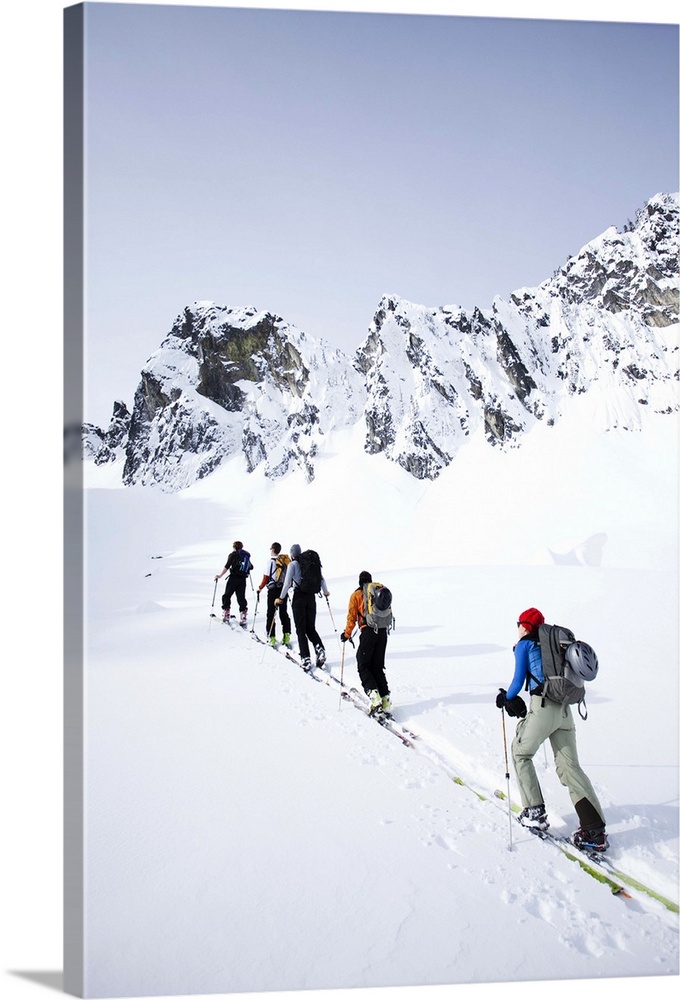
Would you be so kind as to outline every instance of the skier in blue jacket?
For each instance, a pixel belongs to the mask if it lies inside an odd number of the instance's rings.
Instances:
[[[543,614],[537,608],[530,608],[520,615],[517,624],[519,638],[514,648],[515,669],[508,691],[501,688],[496,698],[496,706],[520,718],[512,745],[512,755],[523,808],[518,820],[523,825],[545,831],[549,826],[543,796],[533,761],[534,756],[542,744],[549,738],[553,752],[557,774],[561,783],[567,787],[581,826],[570,838],[575,846],[604,851],[608,848],[604,814],[592,784],[580,765],[577,752],[574,720],[569,706],[565,707],[542,697],[544,678],[537,628],[545,622]],[[529,712],[519,694],[527,680],[530,697]]]

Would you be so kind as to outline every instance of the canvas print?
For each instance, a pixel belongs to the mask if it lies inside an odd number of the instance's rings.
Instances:
[[[660,984],[678,975],[678,24],[460,16],[452,4],[440,14],[86,2],[65,8],[65,260],[66,776],[65,991],[86,998],[506,984],[653,977]]]

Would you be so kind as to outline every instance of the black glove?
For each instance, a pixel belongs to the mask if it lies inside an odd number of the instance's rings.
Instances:
[[[525,717],[527,713],[527,709],[523,700],[520,695],[508,700],[506,690],[501,688],[496,698],[496,706],[501,709],[505,708],[507,714],[511,717],[516,717],[521,718]]]
[[[519,695],[509,700],[506,699],[505,706],[505,710],[509,716],[514,717],[524,718],[527,713],[526,705],[523,699]]]
[[[341,634],[340,638],[343,643],[347,641],[348,640],[348,636],[346,635],[344,631]]]

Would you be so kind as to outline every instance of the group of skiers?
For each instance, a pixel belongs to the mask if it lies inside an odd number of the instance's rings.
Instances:
[[[322,667],[326,660],[325,647],[316,629],[316,595],[321,592],[327,598],[330,593],[322,574],[319,556],[314,550],[302,551],[298,544],[291,545],[290,556],[282,552],[280,542],[271,544],[268,566],[257,589],[258,599],[264,589],[267,597],[266,626],[268,641],[276,647],[276,619],[277,611],[282,631],[282,641],[285,646],[291,646],[291,620],[288,611],[288,595],[292,588],[291,608],[297,636],[302,666],[307,670],[312,669],[310,642],[314,651],[316,667]],[[232,550],[222,571],[215,578],[215,582],[228,573],[227,584],[222,598],[223,618],[227,621],[231,616],[231,600],[234,595],[238,604],[241,624],[246,625],[248,610],[246,591],[246,581],[253,567],[250,556],[240,541],[234,541]]]
[[[315,655],[315,667],[322,667],[326,661],[326,650],[316,628],[316,595],[320,593],[327,599],[330,595],[322,570],[320,558],[314,550],[302,550],[299,544],[292,544],[289,556],[283,553],[280,542],[273,542],[270,548],[269,562],[257,590],[258,598],[264,589],[267,597],[266,626],[268,641],[276,647],[276,617],[278,612],[284,646],[291,645],[291,620],[288,611],[288,596],[292,589],[291,609],[298,642],[301,664],[306,671],[312,668],[310,643]],[[372,621],[369,627],[365,605],[367,585],[373,582],[369,571],[361,571],[357,588],[350,597],[346,625],[340,637],[342,642],[351,641],[356,626],[360,632],[357,651],[357,666],[362,685],[369,699],[371,711],[389,713],[392,707],[385,667],[385,656],[391,613],[379,626]],[[232,550],[222,571],[215,578],[215,582],[228,573],[226,588],[222,599],[223,619],[231,618],[231,599],[236,596],[242,625],[246,625],[248,613],[246,582],[253,567],[249,553],[240,541],[234,541]]]
[[[539,632],[546,619],[537,608],[528,608],[517,620],[518,640],[514,646],[515,670],[509,689],[499,689],[495,706],[519,719],[511,750],[523,807],[518,819],[523,826],[542,832],[549,827],[543,795],[533,761],[540,747],[549,739],[559,780],[567,788],[581,825],[571,838],[575,846],[603,852],[608,846],[604,814],[594,789],[578,760],[574,719],[569,704],[557,702],[548,697]],[[284,645],[291,646],[291,622],[288,610],[288,596],[292,589],[291,607],[303,669],[312,670],[310,642],[315,654],[316,667],[324,666],[327,653],[316,629],[316,596],[321,593],[326,599],[330,596],[317,552],[293,544],[287,557],[279,542],[271,544],[268,566],[257,589],[258,597],[264,589],[267,595],[266,629],[269,642],[276,646],[276,616],[278,612]],[[391,607],[387,608],[384,619],[367,607],[369,588],[374,586],[370,572],[361,571],[357,588],[350,594],[346,623],[340,638],[343,643],[352,639],[355,627],[359,628],[359,641],[356,654],[358,672],[363,689],[369,699],[371,712],[390,715],[392,708],[385,666],[387,640],[392,620]],[[247,620],[246,580],[253,567],[248,553],[237,540],[222,571],[215,577],[215,581],[228,574],[222,605],[225,620],[229,619],[231,597],[236,596],[242,626]],[[529,711],[520,695],[523,685],[530,695]],[[584,644],[574,643],[585,647],[586,655],[595,653]]]

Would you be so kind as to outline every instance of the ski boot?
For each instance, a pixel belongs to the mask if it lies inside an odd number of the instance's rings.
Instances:
[[[223,619],[222,617],[223,622],[228,622],[228,621],[230,617],[230,611],[229,607],[223,609]]]
[[[291,637],[290,633],[284,632],[282,640],[284,646],[288,648],[292,648]]]
[[[322,668],[326,661],[326,652],[323,646],[319,645],[315,648],[316,654],[316,668]]]
[[[240,613],[240,619],[239,623],[243,629],[247,629],[247,610]]]
[[[517,818],[520,824],[534,831],[543,831],[548,829],[549,825],[544,804],[524,808]]]
[[[392,704],[389,695],[382,696],[381,711],[386,715],[391,715],[392,709]]]
[[[374,689],[367,692],[370,702],[370,707],[369,714],[372,715],[378,714],[382,712],[382,698],[377,690]]]
[[[601,853],[605,852],[609,846],[608,840],[606,833],[605,826],[602,825],[597,827],[586,830],[581,828],[574,832],[569,839],[574,846],[583,850]]]
[[[277,647],[277,642],[276,637],[272,635],[269,639],[269,643],[275,650]]]
[[[311,672],[312,668],[311,659],[310,657],[304,657],[301,661],[301,665],[303,670],[307,672]]]

